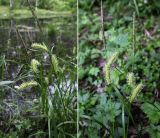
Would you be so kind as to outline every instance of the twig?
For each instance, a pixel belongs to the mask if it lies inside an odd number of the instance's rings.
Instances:
[[[26,55],[26,59],[28,57],[30,61],[30,56],[27,51],[27,47],[18,29],[17,28],[16,26],[15,28],[16,32],[25,50]]]
[[[32,14],[36,21],[38,26],[41,33],[43,34],[43,32],[38,19],[31,4],[29,0],[27,0],[27,2],[29,6],[29,8],[32,13]]]

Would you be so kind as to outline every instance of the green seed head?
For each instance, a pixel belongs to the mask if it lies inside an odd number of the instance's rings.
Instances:
[[[105,66],[105,79],[108,85],[111,83],[110,76],[110,65],[109,67],[107,63]]]
[[[37,73],[38,71],[37,67],[40,65],[39,61],[35,60],[37,59],[32,59],[31,63],[31,67],[34,73]]]
[[[135,83],[135,81],[134,74],[132,72],[128,74],[127,77],[127,82],[129,86],[134,87]]]
[[[118,52],[114,52],[116,53],[113,53],[113,55],[111,55],[107,63],[109,67],[110,65],[111,67],[111,63],[112,64],[117,60],[118,56]]]
[[[118,52],[114,52],[116,53],[113,53],[113,56],[112,54],[105,66],[105,79],[108,85],[111,83],[110,74],[110,70],[111,64],[115,62],[118,57]]]
[[[23,90],[30,87],[37,86],[39,84],[35,81],[28,81],[30,82],[25,82],[20,85],[21,86],[19,86],[14,87],[18,90]]]
[[[31,47],[35,49],[40,50],[46,52],[48,52],[49,51],[46,45],[44,44],[33,43]]]
[[[142,89],[143,88],[143,84],[141,83],[137,85],[133,90],[131,95],[129,99],[130,103],[132,103],[137,95]]]

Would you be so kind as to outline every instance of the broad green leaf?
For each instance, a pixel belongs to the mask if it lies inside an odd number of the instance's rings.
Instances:
[[[121,46],[125,46],[129,45],[128,39],[128,35],[126,34],[121,34],[117,36],[115,40],[115,42],[116,44]]]
[[[160,120],[160,109],[159,111],[160,107],[160,105],[158,108],[157,106],[158,104],[155,105],[155,106],[151,104],[147,103],[144,103],[141,108],[142,108],[143,112],[146,114],[149,119],[151,123],[156,124],[158,124]]]
[[[100,69],[96,67],[92,67],[89,72],[90,75],[97,76],[100,70],[98,70]]]

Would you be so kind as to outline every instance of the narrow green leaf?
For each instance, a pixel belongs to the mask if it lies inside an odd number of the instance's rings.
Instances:
[[[14,83],[14,81],[1,81],[0,84],[0,86],[8,85]]]

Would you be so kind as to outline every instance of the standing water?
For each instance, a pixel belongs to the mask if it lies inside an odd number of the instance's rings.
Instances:
[[[38,19],[32,18],[20,18],[0,19],[0,35],[1,33],[0,42],[0,82],[5,81],[12,85],[7,85],[0,90],[1,94],[0,96],[1,102],[0,111],[0,130],[6,132],[4,133],[9,133],[10,129],[16,129],[14,123],[7,129],[8,125],[1,123],[9,118],[13,121],[15,121],[13,118],[21,116],[28,117],[26,116],[35,117],[40,116],[40,112],[36,110],[39,106],[39,99],[40,93],[36,89],[32,88],[28,88],[22,91],[17,91],[16,89],[19,85],[25,81],[33,80],[35,77],[31,72],[30,65],[30,61],[35,58],[40,59],[44,62],[44,68],[47,70],[50,66],[49,61],[49,55],[46,53],[41,54],[33,49],[31,46],[34,43],[42,44],[47,45],[49,49],[52,49],[52,53],[62,60],[59,61],[72,61],[71,68],[74,64],[74,61],[73,49],[76,45],[76,25],[74,17],[70,16],[60,16],[60,15],[50,18],[42,18]],[[64,93],[67,97],[74,88],[75,90],[74,86],[70,86],[73,80],[68,79],[68,74],[67,72],[65,79],[59,84],[58,80],[54,80],[56,85],[48,84],[48,91],[55,90],[57,86],[59,92],[63,90],[68,92]],[[50,97],[49,105],[56,106],[58,105],[58,103],[54,105],[52,102],[52,97]],[[52,129],[44,126],[43,130]],[[45,135],[51,136],[51,132]],[[44,70],[45,74],[50,73]],[[58,62],[60,65],[65,63]],[[56,92],[51,92],[51,94],[55,93]],[[43,98],[41,99],[43,104]],[[33,109],[35,111],[29,111]],[[69,91],[69,86],[71,89]],[[1,83],[0,87],[1,88]]]

